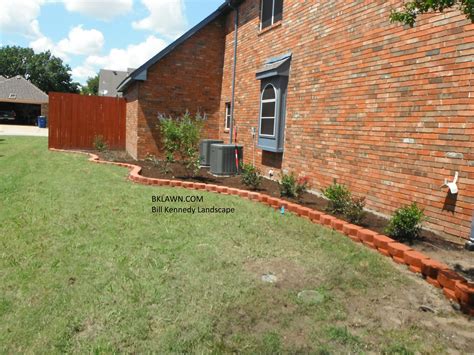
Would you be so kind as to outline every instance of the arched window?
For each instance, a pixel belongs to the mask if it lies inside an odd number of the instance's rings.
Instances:
[[[260,121],[260,136],[275,136],[275,122],[276,118],[277,98],[277,93],[274,86],[271,84],[267,84],[264,88],[261,95]]]

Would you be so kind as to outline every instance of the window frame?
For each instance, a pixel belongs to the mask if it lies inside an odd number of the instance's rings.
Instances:
[[[230,131],[231,112],[231,102],[226,102],[225,104],[225,108],[224,127],[224,131]]]
[[[283,15],[283,4],[282,7],[282,18],[275,22],[275,1],[277,0],[271,0],[272,2],[272,10],[271,23],[268,25],[264,27],[263,26],[263,9],[265,1],[266,0],[261,0],[260,15],[260,30],[261,30],[272,27],[272,26],[281,21],[282,21]]]
[[[278,95],[278,91],[275,86],[271,83],[267,83],[261,92],[260,100],[259,131],[259,136],[267,138],[276,138],[276,133],[277,115],[279,104]],[[268,120],[273,119],[273,132],[271,135],[262,133],[262,120]],[[273,117],[263,117],[263,103],[274,103],[274,108]],[[264,93],[268,86],[272,87],[274,94],[274,99],[263,99]]]

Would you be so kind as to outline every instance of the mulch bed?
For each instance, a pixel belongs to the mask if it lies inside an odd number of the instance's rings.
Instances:
[[[180,163],[170,163],[166,165],[162,162],[143,160],[137,161],[131,158],[124,152],[100,152],[94,151],[101,159],[111,161],[128,163],[138,165],[142,167],[141,173],[144,177],[167,179],[175,179],[185,181],[196,182],[226,186],[239,189],[254,191],[242,183],[240,176],[224,177],[217,177],[210,174],[209,169],[201,168],[195,176],[190,177],[188,172]],[[462,245],[453,243],[430,231],[423,230],[420,239],[414,242],[410,247],[418,250],[437,260],[441,260],[448,264],[464,276],[474,282],[474,253],[464,249]],[[297,199],[283,197],[283,199],[320,211],[327,213],[327,200],[314,194],[306,192]],[[361,226],[385,235],[384,230],[388,223],[387,219],[372,213],[368,212]],[[278,182],[267,179],[263,179],[260,187],[257,191],[271,196],[280,198],[280,192]],[[344,216],[338,215],[333,215],[337,218],[347,220]]]

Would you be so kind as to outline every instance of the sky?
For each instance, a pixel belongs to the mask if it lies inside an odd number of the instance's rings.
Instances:
[[[125,70],[138,67],[185,32],[210,14],[222,4],[225,0],[0,0],[0,46],[13,45],[32,48],[36,52],[49,50],[70,66],[73,80],[84,84],[88,77],[92,77],[101,69]]]

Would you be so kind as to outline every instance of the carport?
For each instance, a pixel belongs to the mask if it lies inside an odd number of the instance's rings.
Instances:
[[[0,124],[27,125],[36,125],[36,118],[40,115],[47,116],[48,112],[48,95],[42,91],[30,82],[21,76],[17,76],[10,78],[5,78],[0,75],[0,114]]]

